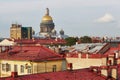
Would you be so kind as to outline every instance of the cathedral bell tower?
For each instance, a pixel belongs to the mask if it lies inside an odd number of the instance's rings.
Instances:
[[[45,36],[50,36],[52,34],[52,30],[53,30],[55,26],[52,18],[49,14],[49,10],[50,9],[46,8],[46,12],[45,17],[44,15],[40,24],[40,34],[44,35]]]

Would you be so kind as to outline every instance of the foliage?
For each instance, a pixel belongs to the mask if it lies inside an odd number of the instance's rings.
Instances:
[[[92,43],[92,39],[91,38],[87,36],[84,36],[80,38],[80,42],[83,43]]]
[[[75,45],[78,40],[78,38],[70,37],[69,37],[65,39],[67,47],[68,46]]]

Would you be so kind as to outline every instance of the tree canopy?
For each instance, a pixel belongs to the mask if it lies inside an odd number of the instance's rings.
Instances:
[[[84,36],[80,38],[80,42],[83,43],[92,43],[92,39],[91,38],[87,36]]]
[[[71,46],[71,45],[75,45],[78,40],[78,38],[70,37],[69,37],[65,39],[67,43],[66,45]]]

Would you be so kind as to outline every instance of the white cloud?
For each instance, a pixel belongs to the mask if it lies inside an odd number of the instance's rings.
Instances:
[[[97,19],[96,22],[103,23],[109,23],[115,21],[114,17],[109,13],[106,13],[105,15]]]

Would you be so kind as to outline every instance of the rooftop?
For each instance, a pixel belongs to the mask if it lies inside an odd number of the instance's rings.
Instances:
[[[15,46],[10,48],[12,48],[12,49],[8,51],[0,53],[0,59],[9,60],[27,60],[36,61],[51,60],[58,60],[63,59],[60,55],[56,53],[45,47],[41,46]]]
[[[98,73],[93,72],[88,69],[78,69],[80,70],[76,70],[70,71],[71,70],[67,71],[55,72],[46,73],[38,74],[34,74],[28,75],[20,76],[13,78],[15,77],[10,77],[4,79],[6,80],[106,80],[106,77],[101,75],[102,76],[98,75],[96,74]],[[0,80],[5,80],[3,79],[5,78],[1,78]]]
[[[70,50],[70,52],[75,52],[76,51],[86,53],[86,52],[91,53],[95,53],[99,52],[100,48],[101,50],[102,48],[103,47],[107,44],[105,43],[84,43],[82,44],[78,44],[73,46],[73,49]]]
[[[25,39],[19,40],[20,39],[14,41],[17,42],[19,44],[41,44],[45,45],[52,44],[65,44],[66,43],[65,40],[61,39]]]

